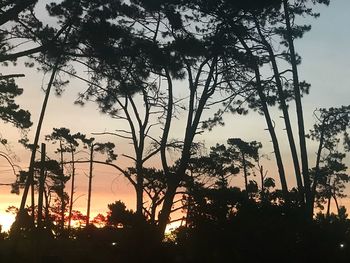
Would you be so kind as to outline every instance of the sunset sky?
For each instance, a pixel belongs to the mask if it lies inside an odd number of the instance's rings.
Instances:
[[[314,122],[313,111],[317,108],[345,105],[350,104],[350,83],[349,79],[350,71],[350,33],[349,20],[350,0],[333,0],[329,7],[320,7],[321,18],[311,21],[312,30],[301,39],[296,42],[296,48],[302,59],[302,64],[299,68],[300,79],[304,79],[312,84],[310,93],[303,101],[306,130],[309,130]],[[113,131],[127,126],[121,121],[113,120],[99,112],[96,104],[89,103],[83,107],[74,105],[78,92],[84,91],[87,85],[78,80],[70,78],[70,83],[61,97],[51,96],[48,106],[41,135],[51,134],[52,128],[67,127],[74,133],[79,131],[90,136],[94,132]],[[268,155],[271,160],[264,160],[264,166],[269,170],[269,175],[277,179],[277,175],[269,135],[265,128],[264,117],[254,113],[244,116],[225,115],[225,126],[215,128],[210,132],[206,132],[198,136],[195,140],[205,142],[208,148],[216,143],[225,143],[229,137],[239,137],[247,141],[256,140],[262,142],[264,146],[262,152]],[[92,214],[103,213],[107,212],[107,204],[119,200],[123,201],[134,210],[135,196],[132,186],[114,168],[107,168],[101,165],[96,165],[94,171],[95,175],[93,186]],[[20,60],[17,67],[2,67],[2,74],[23,72],[26,76],[17,80],[17,84],[24,89],[24,94],[16,100],[23,109],[27,109],[31,112],[33,125],[29,132],[29,137],[32,141],[44,95],[42,89],[48,83],[49,75],[45,76],[34,68],[25,68],[21,66],[24,60]],[[30,153],[16,142],[20,137],[20,131],[7,124],[2,124],[1,135],[10,141],[10,150],[16,155],[15,162],[23,169],[28,169]],[[0,224],[7,228],[12,218],[5,210],[10,205],[19,206],[20,196],[10,194],[9,186],[0,186]],[[75,204],[75,209],[86,212],[88,169],[87,165],[78,165],[76,197],[81,196]],[[131,163],[121,156],[122,152],[132,154],[131,146],[127,141],[109,136],[95,136],[97,140],[114,142],[119,157],[116,163],[122,167]],[[0,159],[0,183],[11,183],[15,179],[9,166],[4,159]],[[285,164],[290,188],[295,185],[292,177],[291,162],[287,145],[282,143],[282,150],[286,158]],[[284,125],[279,117],[282,114],[275,110],[273,115],[276,122],[276,129],[281,141],[286,140]],[[184,125],[180,117],[172,131],[172,137],[182,138]],[[314,162],[315,144],[308,142],[311,167]],[[55,146],[48,143],[47,149],[51,156],[55,158]],[[295,125],[295,115],[293,103],[290,108],[292,119]],[[148,166],[159,166],[156,160],[152,160]],[[349,201],[344,199],[339,202],[350,207]],[[177,83],[177,88],[181,95],[181,83]],[[207,112],[204,116],[209,116],[214,112]],[[240,185],[241,180],[237,179],[236,185]],[[68,182],[67,191],[71,188]],[[176,159],[175,155],[171,157]]]

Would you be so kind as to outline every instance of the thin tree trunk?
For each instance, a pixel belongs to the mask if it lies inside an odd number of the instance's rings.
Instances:
[[[92,186],[93,168],[93,158],[94,144],[91,145],[90,154],[90,162],[89,175],[88,192],[87,208],[87,212],[86,227],[89,225],[90,221],[90,214],[91,200]]]
[[[261,200],[265,200],[265,195],[264,178],[263,167],[262,165],[261,167],[259,163],[259,169],[261,184]]]
[[[132,139],[134,143],[134,147],[136,159],[135,158],[136,174],[136,188],[135,186],[136,194],[136,213],[139,217],[143,217],[143,189],[144,185],[143,156],[144,147],[146,135],[145,134],[149,118],[149,105],[147,95],[145,91],[141,91],[143,92],[143,99],[145,106],[145,114],[144,119],[142,122],[139,112],[139,110],[134,101],[132,97],[128,95],[126,97],[130,102],[139,127],[139,137],[137,140],[135,129],[131,133],[133,138]],[[131,126],[132,124],[132,120],[129,114],[127,114],[128,121]],[[125,109],[125,113],[127,113],[127,109]]]
[[[174,104],[173,99],[173,89],[172,80],[170,74],[166,70],[166,76],[168,84],[168,98],[166,114],[166,118],[163,131],[162,140],[161,138],[160,152],[163,170],[164,170],[164,173],[167,177],[169,174],[169,168],[167,163],[166,148],[171,125],[173,113],[173,108]]]
[[[266,99],[265,95],[262,90],[260,77],[259,73],[257,73],[258,79],[257,78],[258,92],[259,96],[262,103],[262,107],[267,124],[268,128],[271,138],[274,150],[277,165],[282,189],[283,195],[287,203],[289,202],[288,195],[288,189],[283,163],[279,145],[277,137],[271,117],[269,113],[268,107],[266,103]]]
[[[191,198],[190,194],[188,194],[187,205],[187,211],[185,221],[185,226],[186,228],[189,227],[189,223],[191,219],[192,207],[192,196]]]
[[[176,182],[176,180],[168,185],[164,198],[164,200],[160,215],[159,216],[158,225],[161,235],[164,235],[167,223],[168,223],[169,218],[172,208],[174,196],[175,196],[178,185]]]
[[[143,189],[144,179],[143,174],[142,163],[141,166],[139,162],[137,162],[136,167],[137,174],[136,183],[136,199],[137,205],[136,214],[140,217],[144,216],[143,215]]]
[[[330,194],[328,197],[327,210],[326,215],[326,219],[329,219],[330,215],[330,207],[331,199],[332,195]]]
[[[45,205],[45,224],[48,225],[50,216],[49,213],[49,205],[48,194],[45,189],[44,187],[44,191]],[[46,175],[45,176],[46,178]]]
[[[57,73],[61,58],[61,55],[59,55],[53,67],[49,82],[46,91],[37,127],[34,140],[32,152],[29,167],[28,175],[23,193],[19,210],[19,220],[20,222],[25,211],[25,206],[29,190],[29,189],[34,182],[34,165],[36,153],[36,149],[37,149],[42,126],[45,114],[50,93],[55,77],[56,73]],[[64,43],[66,43],[68,36],[68,32],[70,31],[70,27],[69,27],[64,39],[62,43],[62,48]]]
[[[248,188],[248,176],[246,166],[246,162],[244,153],[242,151],[242,161],[244,176],[245,184],[245,188],[247,197],[249,197]]]
[[[33,223],[35,222],[35,191],[34,182],[34,178],[33,179],[33,183],[31,185],[31,212],[32,210],[31,215]],[[32,176],[34,177],[34,175]]]
[[[322,129],[321,132],[318,150],[317,153],[315,168],[314,180],[312,185],[311,198],[311,202],[312,214],[313,214],[315,198],[317,185],[320,178],[318,177],[320,177],[319,172],[320,174],[320,167],[321,155],[323,147],[324,139],[324,129]],[[323,125],[325,121],[324,119],[322,125]]]
[[[150,221],[153,225],[155,223],[155,219],[157,206],[157,200],[152,200],[151,211],[150,217]]]
[[[61,170],[62,174],[61,175],[60,190],[61,206],[60,217],[61,215],[60,226],[62,232],[64,229],[64,225],[65,217],[64,219],[65,213],[65,208],[64,191],[64,185],[65,187],[64,178],[64,164],[63,154],[62,143],[60,140],[60,150],[61,166]]]
[[[259,35],[265,46],[268,52],[274,74],[274,76],[278,93],[280,104],[282,111],[286,129],[289,144],[291,152],[297,184],[300,195],[300,201],[304,204],[304,192],[303,185],[298,156],[292,129],[289,115],[288,108],[285,97],[283,87],[279,73],[279,71],[275,56],[272,48],[262,33],[259,26],[257,20],[256,23]]]
[[[238,37],[241,43],[250,57],[252,61],[256,79],[257,90],[259,98],[260,98],[261,108],[264,114],[265,118],[271,138],[274,150],[277,165],[282,189],[283,195],[287,205],[289,204],[288,191],[287,183],[283,164],[279,146],[273,123],[269,112],[267,104],[267,100],[263,90],[262,82],[261,81],[259,67],[255,58],[250,49],[243,39],[239,35]]]
[[[298,74],[296,57],[291,26],[290,19],[289,9],[289,5],[287,0],[283,0],[283,3],[285,18],[287,32],[286,35],[289,47],[292,70],[293,80],[294,94],[296,106],[297,115],[300,146],[301,161],[302,167],[302,172],[304,183],[304,188],[306,203],[306,208],[308,209],[308,213],[307,217],[312,219],[313,215],[313,204],[311,195],[309,171],[308,164],[308,159],[306,143],[305,134],[302,103],[301,102],[301,98],[299,80]]]
[[[194,97],[198,86],[199,74],[203,74],[201,70],[198,70],[195,84],[190,80],[190,95],[188,115],[183,148],[178,168],[175,174],[169,173],[169,170],[165,173],[167,177],[167,189],[164,198],[163,206],[159,218],[158,225],[162,236],[163,236],[172,210],[173,201],[178,187],[185,174],[191,155],[191,149],[192,145],[200,119],[207,101],[214,92],[217,83],[217,79],[214,75],[217,63],[217,57],[213,57],[207,77],[204,86],[203,91],[198,103],[197,109],[194,111]],[[172,118],[172,104],[167,113],[167,117]],[[163,161],[163,168],[168,168],[165,158]],[[165,139],[167,137],[169,130],[163,130],[166,134]],[[162,158],[165,157],[165,149],[160,152],[163,153]],[[190,69],[188,69],[188,73],[191,74]],[[167,143],[163,141],[165,147]],[[171,119],[169,120],[169,129]],[[170,95],[170,88],[169,90],[169,97]],[[205,61],[206,64],[209,61]],[[211,84],[212,80],[214,84]],[[168,78],[170,78],[168,73]],[[173,99],[169,99],[169,101]],[[163,138],[164,140],[164,133]]]
[[[23,193],[19,210],[19,215],[21,216],[25,211],[25,206],[29,190],[29,189],[34,183],[34,165],[36,153],[36,148],[37,150],[40,135],[41,129],[43,122],[49,97],[52,86],[56,73],[58,69],[60,59],[57,59],[56,63],[53,68],[53,69],[47,88],[40,115],[38,123],[34,140],[32,152],[29,166],[29,170],[28,175]]]
[[[38,202],[38,210],[37,225],[38,229],[42,230],[43,206],[43,201],[45,177],[45,164],[46,150],[46,146],[43,142],[41,145],[41,166],[39,183]]]
[[[333,193],[332,196],[335,202],[337,210],[337,214],[339,215],[340,209],[337,199],[336,195]]]
[[[68,224],[68,230],[70,230],[71,226],[72,213],[74,198],[75,179],[75,161],[73,148],[71,154],[72,164],[72,168],[71,185],[70,202],[69,207]]]
[[[164,170],[164,174],[168,179],[167,188],[164,196],[164,200],[162,208],[158,217],[158,225],[161,237],[162,238],[164,234],[169,217],[171,210],[174,194],[175,196],[177,186],[174,187],[170,182],[173,176],[170,175],[169,168],[167,162],[166,151],[166,147],[170,129],[172,119],[173,111],[173,91],[172,80],[168,71],[166,71],[166,76],[168,84],[168,97],[166,117],[160,148],[160,152],[163,170]]]
[[[334,200],[336,205],[337,210],[337,214],[339,217],[340,209],[337,198],[335,190],[335,180],[333,183],[333,191],[332,193],[332,188],[330,188],[330,193]]]

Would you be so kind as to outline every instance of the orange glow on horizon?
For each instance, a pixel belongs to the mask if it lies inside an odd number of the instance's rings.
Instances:
[[[15,215],[14,215],[7,213],[0,213],[0,224],[2,228],[1,227],[2,232],[8,232],[15,219]]]

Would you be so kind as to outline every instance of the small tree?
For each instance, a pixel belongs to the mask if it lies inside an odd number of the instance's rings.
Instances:
[[[254,189],[254,182],[249,182],[248,177],[251,173],[252,169],[256,165],[252,162],[257,162],[259,157],[259,149],[263,147],[260,142],[254,141],[250,142],[246,142],[238,138],[230,138],[228,140],[229,150],[236,156],[235,160],[239,162],[239,167],[243,169],[243,173],[245,182],[245,190],[249,196],[249,184],[252,191]]]
[[[318,180],[316,197],[316,201],[317,206],[323,209],[323,204],[327,202],[326,218],[329,218],[330,212],[330,207],[331,201],[333,198],[339,215],[340,207],[338,203],[338,199],[346,197],[345,191],[345,185],[350,179],[347,173],[347,166],[343,162],[345,154],[340,153],[335,151],[327,155],[321,162],[322,166],[318,172]],[[315,170],[311,170],[311,175],[314,175]]]
[[[87,148],[89,152],[89,171],[88,194],[87,207],[86,222],[86,226],[89,226],[90,216],[91,203],[92,187],[93,169],[94,157],[94,153],[99,153],[108,155],[107,156],[106,163],[109,163],[115,160],[116,160],[117,155],[114,153],[114,149],[115,145],[113,143],[109,142],[105,143],[101,143],[95,142],[95,138],[91,137],[92,138],[87,138],[84,136],[80,138],[83,143],[85,148]]]
[[[126,209],[126,205],[121,201],[117,201],[111,204],[108,204],[109,211],[107,217],[107,223],[114,226],[119,227],[130,227],[134,226],[136,217],[134,212],[131,210]]]
[[[330,183],[333,181],[330,177],[338,173],[342,174],[346,169],[342,161],[345,156],[345,154],[337,150],[337,149],[342,137],[345,148],[347,151],[347,141],[348,135],[347,131],[350,126],[350,106],[343,106],[338,108],[322,109],[315,112],[315,116],[317,121],[310,133],[307,137],[319,142],[318,147],[315,166],[312,170],[313,174],[312,194],[313,202],[319,182],[322,181],[324,186],[326,184],[331,187]],[[347,181],[347,176],[336,176],[338,179],[333,182],[339,185],[339,179]]]
[[[44,138],[54,144],[58,142],[59,146],[55,152],[60,154],[61,167],[64,171],[64,163],[67,163],[64,159],[64,153],[70,153],[70,160],[71,168],[69,174],[69,180],[71,180],[71,189],[69,205],[68,225],[68,229],[70,229],[71,223],[71,217],[73,206],[74,199],[75,181],[75,156],[79,145],[78,140],[84,138],[83,134],[78,133],[74,134],[71,134],[70,130],[66,128],[54,128],[52,133]],[[64,218],[65,203],[61,201],[62,207],[61,209],[62,213],[61,217]],[[61,190],[61,195],[63,199],[64,185],[62,185]],[[61,227],[63,227],[64,222],[61,221]]]

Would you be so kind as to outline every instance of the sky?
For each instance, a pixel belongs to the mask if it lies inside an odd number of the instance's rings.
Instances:
[[[296,42],[296,49],[302,58],[302,63],[299,68],[300,79],[304,79],[312,84],[310,94],[303,99],[304,114],[306,130],[309,130],[314,122],[313,111],[317,108],[345,105],[349,104],[350,91],[349,86],[350,62],[350,32],[348,11],[350,10],[350,0],[332,0],[330,6],[318,8],[321,14],[320,18],[311,21],[312,29],[301,39]],[[93,103],[89,103],[83,107],[74,105],[78,92],[84,91],[86,85],[81,81],[74,79],[70,79],[70,83],[61,97],[51,96],[49,102],[43,126],[42,135],[50,134],[54,127],[68,127],[73,133],[80,131],[90,136],[94,132],[111,131],[125,127],[123,123],[117,120],[113,120],[99,112],[97,105]],[[216,128],[197,137],[196,140],[204,142],[208,147],[218,143],[225,143],[229,137],[239,137],[246,141],[257,140],[263,143],[263,152],[269,156],[271,160],[263,160],[270,176],[277,178],[269,135],[265,128],[264,117],[254,113],[244,116],[235,116],[228,114],[224,116],[225,126]],[[134,208],[135,204],[134,192],[132,186],[114,169],[96,165],[93,187],[92,214],[103,213],[107,212],[107,204],[119,200],[124,201],[130,208]],[[33,126],[29,132],[29,139],[33,138],[44,95],[42,88],[48,83],[49,75],[45,76],[34,68],[25,68],[21,66],[24,61],[20,60],[17,67],[1,67],[1,74],[24,72],[25,77],[17,80],[17,84],[24,89],[23,95],[16,100],[22,108],[30,111],[32,115]],[[7,124],[2,124],[1,135],[10,140],[10,149],[16,156],[14,161],[24,169],[28,167],[30,153],[17,143],[21,132]],[[10,193],[9,186],[0,186],[0,224],[7,228],[13,216],[4,211],[10,205],[19,206],[21,197]],[[76,196],[80,196],[75,205],[75,209],[86,211],[87,184],[88,180],[87,176],[88,166],[78,165]],[[130,146],[128,142],[112,137],[97,137],[102,141],[110,140],[115,143],[119,157],[116,163],[122,166],[127,166],[127,161],[121,157],[121,153],[131,153]],[[0,159],[0,183],[10,183],[14,181],[14,176],[5,160]],[[274,109],[273,114],[276,125],[276,130],[281,141],[286,140],[283,123],[279,117],[281,113]],[[292,167],[291,160],[287,156],[286,163],[289,187],[295,186],[295,181],[292,177]],[[181,137],[183,133],[183,126],[181,118],[171,134],[175,137]],[[308,141],[310,161],[310,167],[313,163],[316,148],[314,143]],[[294,127],[296,132],[294,106],[290,105],[290,110]],[[287,145],[282,143],[282,154],[289,156]],[[350,208],[350,203],[348,199],[339,201]],[[47,144],[48,151],[54,152],[55,146]],[[238,178],[236,184],[241,184]],[[158,167],[158,163],[151,163]],[[67,190],[71,189],[68,184]]]

